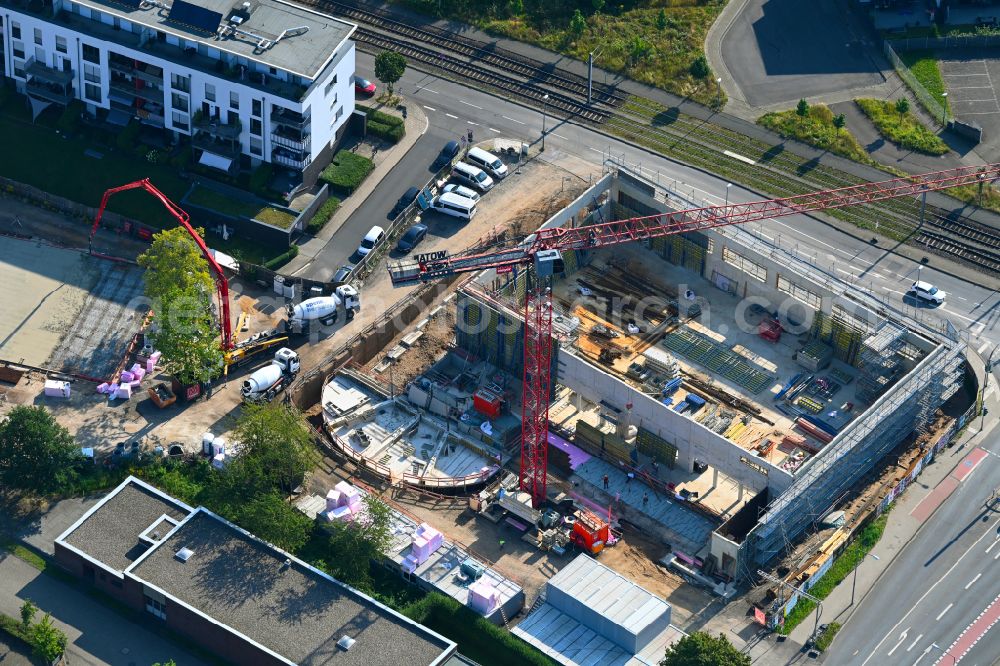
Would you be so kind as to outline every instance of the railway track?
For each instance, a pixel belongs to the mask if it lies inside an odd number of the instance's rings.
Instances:
[[[834,189],[862,183],[861,179],[728,129],[623,94],[613,87],[595,83],[593,89],[594,105],[586,104],[587,79],[530,58],[431,26],[416,28],[386,16],[333,0],[298,0],[301,4],[340,14],[360,24],[353,38],[371,50],[394,49],[414,61],[478,83],[514,97],[591,124],[608,126],[614,133],[680,161],[701,168],[775,196],[789,196],[824,189]],[[913,199],[884,200],[879,205],[831,210],[826,214],[862,228],[880,231],[898,239],[907,239],[940,255],[951,257],[989,273],[1000,274],[1000,256],[982,247],[1000,250],[1000,234],[984,225],[947,219],[947,211],[928,206],[931,230],[919,229],[919,203]],[[752,165],[724,153],[728,151],[755,161]]]
[[[587,78],[556,68],[531,58],[432,26],[418,27],[411,26],[384,15],[332,0],[314,0],[316,6],[333,11],[375,30],[433,46],[524,78],[528,81],[585,99],[587,94]],[[628,97],[612,86],[595,83],[591,94],[595,102],[615,107],[624,103]]]

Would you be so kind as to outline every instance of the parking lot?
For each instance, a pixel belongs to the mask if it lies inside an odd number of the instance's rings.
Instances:
[[[983,128],[983,141],[978,150],[1000,146],[1000,106],[996,86],[1000,81],[1000,49],[985,49],[967,50],[938,51],[939,65],[948,94],[948,98],[953,115],[960,121],[975,123]]]

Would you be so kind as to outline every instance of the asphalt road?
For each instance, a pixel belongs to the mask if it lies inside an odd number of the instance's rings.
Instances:
[[[1000,652],[1000,630],[976,619],[988,609],[987,617],[1000,614],[1000,603],[993,603],[1000,595],[1000,507],[986,508],[985,501],[1000,482],[1000,445],[995,435],[983,449],[990,451],[927,522],[871,590],[838,635],[825,662],[831,666],[879,666],[958,663],[985,666],[997,663]]]
[[[972,347],[982,353],[1000,343],[1000,331],[995,330],[1000,319],[1000,292],[940,271],[930,265],[925,267],[882,246],[874,246],[806,216],[792,216],[751,225],[751,230],[768,241],[794,251],[827,272],[850,281],[913,313],[949,319],[957,329],[970,331]],[[428,166],[446,140],[457,138],[472,128],[477,140],[494,136],[521,138],[529,143],[539,141],[544,114],[484,92],[410,68],[396,88],[409,99],[422,106],[430,121],[428,130],[335,237],[307,273],[310,278],[330,276],[354,250],[371,225],[386,222],[385,215],[406,188],[426,182]],[[547,117],[546,158],[573,157],[586,163],[583,177],[594,172],[609,155],[637,166],[645,175],[691,200],[695,205],[720,204],[727,198],[725,180],[613,139],[585,127]],[[903,300],[907,286],[916,279],[928,281],[950,294],[943,308],[928,309]],[[760,196],[734,185],[728,191],[729,202],[760,200]],[[358,74],[373,77],[373,55],[357,53]]]

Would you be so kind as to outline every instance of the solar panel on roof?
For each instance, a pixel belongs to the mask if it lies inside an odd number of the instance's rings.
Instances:
[[[215,32],[218,28],[222,21],[222,14],[181,0],[174,0],[168,15],[168,20],[208,32]]]
[[[130,9],[138,9],[142,1],[143,0],[112,0],[112,2],[116,4],[121,5]]]

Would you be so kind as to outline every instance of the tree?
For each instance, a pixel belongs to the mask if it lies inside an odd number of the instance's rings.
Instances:
[[[636,35],[630,41],[628,45],[628,53],[630,64],[634,66],[649,56],[653,50],[652,46],[640,36]]]
[[[270,492],[245,503],[237,504],[228,517],[241,527],[262,539],[288,551],[296,551],[308,541],[313,522],[305,515],[289,504],[276,492]]]
[[[690,66],[689,71],[691,75],[697,79],[705,79],[710,75],[711,71],[706,56],[702,54],[697,56]]]
[[[29,635],[33,654],[48,663],[52,663],[64,653],[67,640],[66,635],[53,625],[51,615],[46,613],[38,623],[31,627]]]
[[[31,625],[37,612],[38,608],[30,599],[26,599],[23,603],[20,609],[20,614],[23,628],[26,632]]]
[[[722,633],[716,638],[705,632],[694,632],[668,647],[664,659],[660,662],[660,666],[751,666],[751,659],[734,648]]]
[[[234,438],[242,447],[240,453],[227,471],[227,476],[233,477],[236,492],[242,491],[247,499],[276,490],[288,494],[295,488],[316,462],[317,455],[311,434],[300,412],[280,402],[261,405],[246,405],[234,431]]]
[[[380,560],[391,544],[391,508],[375,495],[366,495],[363,501],[364,507],[360,514],[350,523],[337,522],[330,524],[331,536],[329,540],[329,547],[333,556],[329,560],[332,570],[337,578],[349,584],[362,589],[371,589],[370,563]]]
[[[407,66],[407,62],[404,56],[394,51],[383,51],[376,56],[374,67],[374,71],[376,78],[385,83],[387,87],[389,95],[393,95],[393,84],[397,82],[403,75]]]
[[[806,117],[809,113],[810,107],[807,101],[803,98],[804,99],[800,99],[796,107],[796,114],[801,117]]]
[[[899,115],[901,120],[906,114],[910,108],[909,101],[905,98],[899,98],[895,103],[895,110]]]
[[[510,0],[508,5],[511,16],[521,16],[524,12],[524,7],[523,0]]]
[[[846,117],[842,112],[833,118],[832,123],[836,129],[839,134],[842,129],[846,126]]]
[[[82,460],[80,450],[67,430],[56,422],[54,418],[44,407],[26,406],[16,406],[0,423],[0,485],[45,494],[63,490],[76,479],[77,473],[76,465]]]
[[[177,227],[156,234],[149,249],[137,258],[139,265],[145,269],[144,277],[146,297],[152,300],[156,322],[150,333],[151,342],[163,355],[168,368],[181,383],[205,382],[218,375],[223,359],[212,310],[214,282],[201,251],[185,229]],[[198,228],[197,233],[203,236],[204,231]]]
[[[580,10],[576,9],[570,21],[569,28],[572,35],[577,38],[581,36],[587,27],[586,19]]]
[[[663,31],[667,28],[669,23],[667,15],[665,9],[661,8],[657,15],[656,22],[656,26],[658,30]]]
[[[592,6],[595,12],[598,13],[602,10],[605,5],[605,0],[592,0]]]

